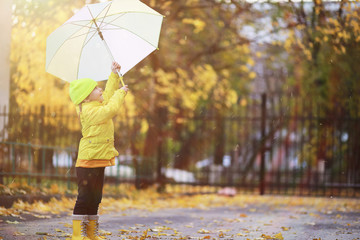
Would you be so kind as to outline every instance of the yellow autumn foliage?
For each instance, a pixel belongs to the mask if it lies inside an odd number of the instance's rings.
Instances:
[[[56,5],[53,10],[52,18],[44,20],[44,16],[31,12],[36,12],[30,2],[21,4],[22,0],[14,1],[14,3],[17,3],[16,7],[20,12],[24,10],[27,15],[23,15],[14,13],[13,18],[14,26],[13,24],[11,39],[11,50],[10,59],[12,67],[11,76],[13,85],[16,86],[11,93],[15,98],[16,103],[23,109],[29,109],[40,105],[57,107],[62,106],[68,106],[67,112],[73,111],[74,109],[68,96],[68,84],[67,84],[45,72],[46,48],[46,39],[48,35],[70,17],[72,13],[68,7],[64,8],[60,5]],[[44,4],[54,5],[55,1],[53,0]],[[79,5],[75,3],[73,6]],[[25,9],[29,9],[27,13]],[[62,9],[62,11],[57,10]]]
[[[198,33],[204,30],[204,29],[206,25],[207,24],[203,21],[199,19],[196,19],[186,18],[181,21],[185,24],[189,24],[193,26],[194,28],[194,33]]]

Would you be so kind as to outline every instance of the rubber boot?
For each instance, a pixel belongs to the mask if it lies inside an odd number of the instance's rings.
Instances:
[[[87,237],[86,236],[86,228],[88,224],[88,219],[87,215],[73,215],[73,232],[71,240],[91,240]]]
[[[86,233],[88,238],[92,240],[102,240],[106,238],[104,238],[99,236],[98,232],[99,222],[99,216],[97,215],[88,215],[88,221],[89,219],[86,229]]]

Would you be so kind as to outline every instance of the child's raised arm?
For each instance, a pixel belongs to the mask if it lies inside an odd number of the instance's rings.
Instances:
[[[111,66],[111,69],[112,71],[106,84],[105,91],[104,89],[103,95],[105,102],[109,101],[109,100],[112,96],[114,94],[115,90],[119,89],[120,83],[120,78],[122,78],[123,77],[118,75],[118,71],[120,71],[121,67],[118,63],[114,61]]]

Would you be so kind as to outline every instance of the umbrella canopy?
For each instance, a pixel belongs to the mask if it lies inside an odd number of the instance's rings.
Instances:
[[[158,47],[159,38],[163,16],[138,0],[112,0],[114,1],[87,5],[81,9],[72,17],[61,26],[54,31],[47,39],[46,50],[46,71],[68,82],[81,78],[91,78],[98,82],[107,79],[111,70],[110,66],[112,61],[117,61],[121,66],[120,74],[124,74]]]

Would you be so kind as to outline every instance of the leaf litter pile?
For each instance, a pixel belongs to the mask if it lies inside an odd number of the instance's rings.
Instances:
[[[360,234],[360,200],[350,198],[300,197],[286,196],[238,194],[232,197],[228,197],[215,194],[201,194],[189,196],[178,194],[159,194],[152,188],[139,191],[130,187],[121,189],[122,197],[108,197],[106,192],[119,192],[105,187],[105,196],[100,206],[99,213],[101,217],[111,218],[108,224],[100,222],[100,229],[100,234],[108,239],[264,239],[302,239],[304,229],[320,229],[325,220],[335,226],[333,233],[334,239],[359,239]],[[62,198],[53,198],[47,202],[38,201],[31,203],[18,200],[9,208],[0,207],[0,239],[5,239],[3,232],[12,229],[18,229],[12,233],[15,239],[25,239],[15,237],[27,234],[15,226],[25,225],[37,219],[45,219],[49,221],[56,219],[59,227],[36,231],[37,239],[65,239],[71,236],[71,216],[76,197],[67,197],[63,194]],[[312,235],[305,239],[327,239]],[[60,191],[52,186],[52,194]],[[301,222],[300,227],[290,222]],[[120,222],[115,224],[116,218]],[[340,236],[349,236],[344,238]]]

